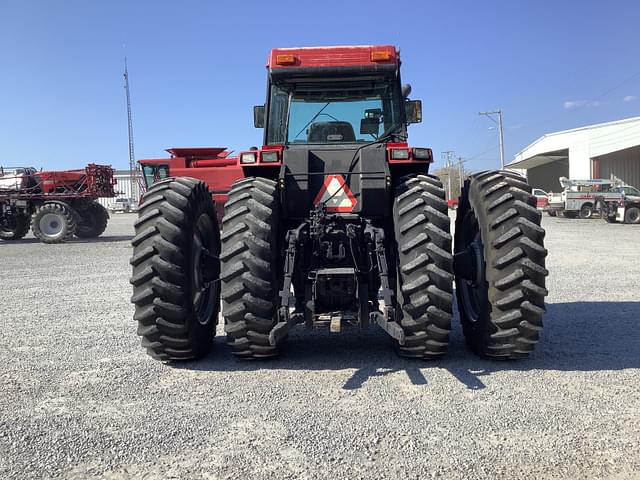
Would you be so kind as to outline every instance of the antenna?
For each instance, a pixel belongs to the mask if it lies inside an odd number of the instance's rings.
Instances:
[[[127,113],[128,123],[128,137],[129,159],[129,164],[131,188],[131,196],[135,201],[139,201],[138,186],[139,171],[135,159],[134,149],[133,128],[131,107],[129,83],[129,78],[127,66],[127,59],[125,56],[124,63],[124,79],[125,83],[124,86],[126,94]]]

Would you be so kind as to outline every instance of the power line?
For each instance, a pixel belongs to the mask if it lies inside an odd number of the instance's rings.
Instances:
[[[488,149],[480,153],[478,153],[468,157],[466,161],[470,161],[482,156],[498,148],[498,147],[496,144]]]

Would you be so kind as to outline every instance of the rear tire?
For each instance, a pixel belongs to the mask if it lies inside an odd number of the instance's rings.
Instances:
[[[107,210],[101,205],[95,201],[91,201],[82,209],[77,209],[80,219],[76,226],[76,230],[75,235],[80,238],[95,238],[100,236],[106,229],[109,217]]]
[[[553,210],[548,210],[547,212],[549,216],[553,217],[557,217],[557,211]]]
[[[450,225],[447,204],[441,182],[435,177],[424,175],[403,177],[397,187],[393,210],[393,216],[398,264],[398,284],[397,288],[399,323],[405,333],[405,345],[396,345],[401,356],[429,359],[440,357],[447,352],[452,313],[453,285]]]
[[[70,206],[62,203],[47,203],[37,208],[36,212],[32,215],[31,224],[32,231],[35,237],[44,243],[52,244],[65,242],[74,236],[76,228],[75,213]]]
[[[134,319],[138,322],[137,334],[142,337],[141,344],[152,358],[163,361],[199,359],[210,351],[215,333],[219,310],[220,287],[217,275],[219,264],[211,258],[219,256],[219,234],[214,205],[205,183],[199,180],[186,178],[168,178],[154,184],[144,195],[144,202],[134,226],[136,234],[132,241],[133,253],[130,263],[134,267],[130,282],[133,286],[133,295],[131,300],[135,305]],[[206,276],[208,271],[214,271],[215,275]]]
[[[593,217],[594,209],[593,205],[590,203],[586,203],[582,205],[582,206],[579,213],[579,217],[582,219],[589,219]]]
[[[278,236],[280,217],[280,206],[275,180],[249,177],[238,181],[232,187],[224,209],[221,262],[221,287],[222,307],[228,343],[234,355],[240,358],[247,359],[275,357],[279,350],[269,342],[269,334],[276,322],[275,312],[278,296],[279,265]]]
[[[624,219],[625,223],[632,224],[640,224],[640,209],[635,207],[631,207],[627,209],[626,208]]]
[[[566,218],[576,218],[578,217],[578,213],[574,211],[568,211],[564,210],[566,211],[562,211],[562,215]]]
[[[5,217],[5,224],[0,227],[0,239],[5,241],[18,240],[24,237],[28,233],[30,226],[29,217],[25,215],[19,214]]]
[[[545,281],[548,272],[545,268],[546,251],[543,245],[545,233],[540,226],[541,214],[536,208],[536,200],[524,178],[514,173],[503,171],[488,171],[472,175],[465,185],[455,231],[455,260],[457,299],[466,342],[473,352],[481,356],[507,358],[527,357],[539,339],[544,311]]]

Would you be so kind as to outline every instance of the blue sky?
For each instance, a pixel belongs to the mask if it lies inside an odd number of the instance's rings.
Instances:
[[[471,170],[498,167],[497,133],[489,119],[477,115],[479,111],[501,108],[505,116],[506,160],[545,132],[640,115],[640,1],[416,1],[410,2],[325,0],[321,2],[135,1],[54,1],[0,0],[0,116],[1,164],[57,168],[80,167],[89,162],[106,163],[124,169],[128,164],[126,115],[122,76],[124,55],[129,57],[137,159],[161,156],[164,148],[175,146],[227,146],[236,150],[262,143],[261,130],[253,129],[251,105],[263,103],[265,91],[265,61],[271,47],[353,44],[396,44],[403,58],[403,80],[413,85],[413,98],[422,98],[424,122],[410,127],[410,142],[416,146],[431,146],[440,165],[440,151],[451,150],[468,159]]]

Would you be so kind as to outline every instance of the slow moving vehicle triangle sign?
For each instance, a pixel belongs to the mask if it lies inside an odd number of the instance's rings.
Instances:
[[[357,200],[345,181],[343,175],[328,175],[325,179],[323,186],[320,189],[314,201],[314,206],[322,202],[326,204],[326,211],[330,213],[347,213],[352,212],[357,202]]]

